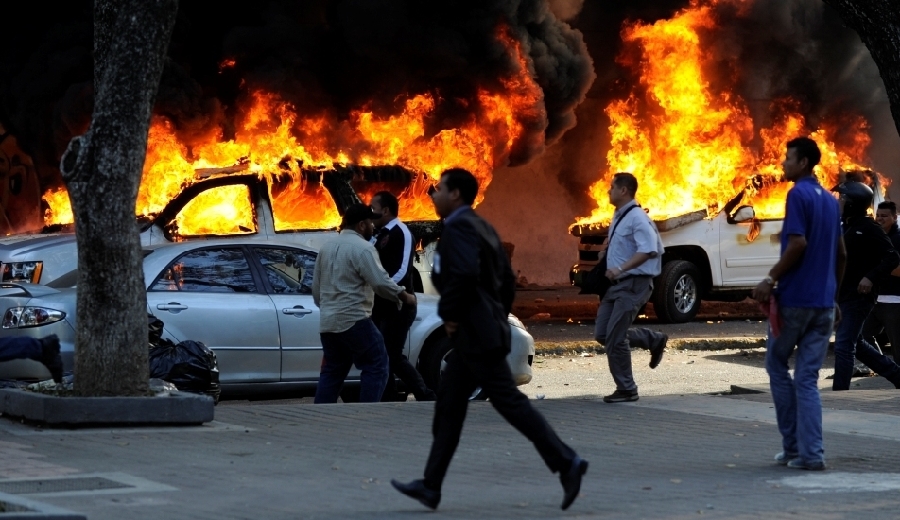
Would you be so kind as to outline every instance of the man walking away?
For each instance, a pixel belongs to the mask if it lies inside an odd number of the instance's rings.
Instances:
[[[844,240],[847,250],[847,269],[837,297],[842,319],[835,334],[835,365],[833,390],[849,390],[855,358],[900,388],[900,367],[862,337],[862,328],[874,306],[877,288],[874,283],[881,283],[900,263],[900,257],[883,230],[867,213],[874,196],[872,189],[860,182],[846,182],[834,188],[840,195],[844,228]]]
[[[371,314],[375,292],[396,306],[401,304],[416,305],[415,297],[393,281],[381,266],[377,252],[369,241],[374,230],[373,219],[377,217],[370,207],[358,203],[349,207],[344,214],[339,236],[324,245],[317,256],[313,279],[312,292],[315,304],[320,307],[320,334],[323,350],[323,360],[314,403],[335,403],[351,366],[355,365],[360,371],[360,402],[379,402],[388,379],[388,361],[382,336],[372,322]]]
[[[447,367],[438,392],[432,429],[434,438],[423,479],[404,484],[392,479],[392,485],[400,492],[418,500],[431,509],[437,508],[441,498],[441,485],[458,444],[470,396],[479,385],[487,394],[493,407],[511,424],[531,441],[552,472],[559,472],[564,494],[561,509],[566,510],[577,497],[588,464],[560,439],[543,417],[531,405],[527,397],[517,389],[506,360],[511,340],[508,317],[515,293],[515,277],[496,231],[471,209],[479,186],[471,172],[456,168],[445,171],[432,197],[437,212],[445,221],[433,267],[433,281],[441,296],[438,309],[453,349],[447,358]]]
[[[610,234],[606,241],[607,277],[612,284],[602,299],[598,310],[594,334],[596,340],[606,347],[609,367],[616,386],[615,392],[604,397],[605,402],[614,403],[638,400],[638,388],[633,378],[630,345],[649,348],[651,355],[649,368],[656,368],[662,359],[668,335],[645,328],[630,328],[642,306],[648,302],[653,289],[653,278],[661,273],[661,259],[664,249],[656,228],[648,216],[637,204],[635,197],[638,187],[637,179],[631,173],[616,173],[608,191],[610,203],[616,208],[610,227]]]
[[[838,203],[832,195],[820,185],[812,171],[822,157],[818,147],[811,139],[803,137],[788,141],[786,157],[782,164],[785,179],[794,183],[787,196],[784,222],[781,237],[781,256],[766,278],[756,286],[752,295],[757,301],[769,305],[776,282],[775,296],[779,310],[775,324],[770,319],[767,341],[766,366],[779,429],[783,439],[783,451],[774,456],[776,463],[796,469],[825,470],[821,402],[817,383],[820,369],[826,355],[835,316],[835,297],[844,271],[846,255],[840,228],[840,212]],[[789,374],[788,360],[796,350],[794,377]]]
[[[417,401],[435,401],[435,393],[425,385],[424,380],[414,366],[409,362],[404,353],[408,332],[416,316],[416,306],[405,304],[398,310],[396,305],[388,300],[376,295],[373,308],[372,318],[383,337],[389,361],[389,375],[382,401],[393,401],[397,399],[398,393],[394,376],[399,377],[409,391],[413,393]],[[376,229],[374,243],[382,265],[394,282],[405,287],[407,292],[413,294],[413,260],[415,246],[412,235],[407,227],[399,218],[399,203],[396,197],[388,191],[381,191],[372,197],[370,204],[374,212],[381,215],[374,222]]]
[[[876,338],[884,332],[891,347],[892,357],[896,363],[900,357],[900,268],[895,268],[891,275],[885,277],[878,286],[878,294],[875,305],[863,328],[863,337],[872,345],[878,347]],[[877,208],[875,219],[888,236],[895,251],[900,252],[900,230],[897,223],[897,207],[893,201],[880,202]]]

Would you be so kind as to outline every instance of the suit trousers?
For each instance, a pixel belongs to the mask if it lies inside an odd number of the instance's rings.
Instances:
[[[637,392],[637,386],[634,382],[630,349],[631,345],[643,348],[649,348],[663,339],[663,334],[646,328],[630,328],[642,306],[649,300],[653,288],[651,276],[633,276],[619,281],[611,286],[600,303],[595,324],[595,339],[606,348],[609,368],[618,390]]]
[[[880,335],[882,331],[886,334],[891,347],[891,353],[893,358],[896,363],[900,364],[900,303],[885,303],[877,302],[868,317],[863,328],[863,337],[867,342],[883,351],[885,346],[877,343],[876,337]]]
[[[517,389],[505,357],[502,353],[476,354],[463,353],[456,347],[447,357],[447,367],[438,392],[432,429],[434,438],[424,475],[426,487],[439,490],[458,444],[470,397],[479,385],[486,393],[494,408],[514,427],[530,440],[552,472],[568,471],[576,455],[574,451],[562,441],[540,413],[532,407],[527,397]]]
[[[389,362],[389,370],[390,374],[381,401],[396,401],[398,394],[398,390],[394,376],[398,377],[404,384],[409,392],[413,393],[417,401],[427,401],[434,400],[434,392],[427,387],[421,375],[404,354],[409,330],[415,319],[417,310],[416,306],[405,305],[399,310],[394,306],[378,306],[372,317],[373,321],[383,336]]]

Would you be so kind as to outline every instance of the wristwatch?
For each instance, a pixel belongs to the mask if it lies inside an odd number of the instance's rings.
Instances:
[[[763,279],[763,283],[764,282],[771,286],[774,286],[775,282],[775,281],[771,276],[767,276]]]

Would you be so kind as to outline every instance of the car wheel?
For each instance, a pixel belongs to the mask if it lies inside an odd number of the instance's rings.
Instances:
[[[655,292],[654,309],[659,320],[665,323],[683,323],[692,320],[698,313],[701,301],[700,294],[700,272],[693,263],[682,260],[676,260],[666,263],[658,280],[659,286]]]
[[[441,331],[431,336],[423,349],[418,368],[426,385],[431,389],[436,392],[439,387],[441,378],[442,370],[446,365],[446,357],[452,349],[452,345],[446,335]]]
[[[424,287],[421,274],[417,269],[413,268],[412,276],[413,282],[413,289],[415,293],[420,293],[424,292]]]

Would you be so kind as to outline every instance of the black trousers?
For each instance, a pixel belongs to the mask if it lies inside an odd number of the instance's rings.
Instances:
[[[891,345],[891,353],[893,358],[896,363],[900,364],[900,304],[896,303],[876,303],[872,311],[869,315],[864,325],[862,335],[870,344],[879,346],[883,351],[884,345],[879,344],[875,338],[884,331]]]
[[[424,473],[425,483],[430,489],[439,490],[459,441],[470,397],[479,385],[487,394],[493,407],[514,427],[533,443],[550,470],[556,472],[569,470],[576,455],[574,451],[562,441],[540,413],[532,407],[527,397],[516,388],[509,366],[504,355],[463,355],[457,347],[447,358],[447,368],[438,392],[433,423],[433,442]]]
[[[408,360],[404,353],[408,332],[416,316],[416,307],[407,305],[398,310],[392,305],[380,305],[373,310],[373,321],[383,336],[386,349],[388,355],[390,375],[381,401],[394,401],[398,393],[395,376],[399,378],[418,401],[434,400],[434,392],[426,386],[423,379],[418,371]]]

